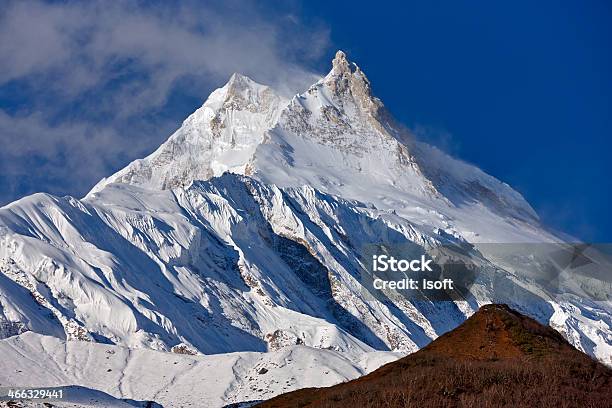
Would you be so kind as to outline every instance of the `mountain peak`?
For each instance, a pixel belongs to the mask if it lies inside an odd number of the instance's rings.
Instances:
[[[332,61],[332,69],[321,81],[336,99],[342,101],[350,99],[364,112],[366,112],[373,116],[377,116],[383,104],[376,98],[373,95],[370,82],[364,73],[357,64],[349,60],[344,52],[339,50]]]
[[[243,74],[238,72],[234,72],[230,77],[229,82],[244,80],[252,81],[249,77]]]
[[[275,94],[267,85],[263,85],[240,73],[233,73],[224,88],[226,92],[225,95],[225,102],[227,102],[236,99],[243,101],[245,105],[248,104],[261,105],[263,97],[264,99],[267,94]]]
[[[247,76],[240,73],[234,72],[230,77],[226,85],[229,88],[238,87],[242,87],[265,86],[258,83],[253,80]]]
[[[143,159],[136,160],[110,177],[102,180],[91,190],[90,194],[96,193],[111,183],[127,183],[155,189],[169,189],[186,186],[195,180],[205,180],[222,174],[227,171],[243,174],[257,146],[262,143],[266,131],[275,125],[281,112],[289,102],[270,87],[259,83],[240,73],[233,73],[224,86],[212,92],[204,104],[184,121],[181,127],[153,153]]]
[[[369,85],[369,82],[359,67],[355,62],[349,60],[346,54],[342,50],[338,50],[335,55],[334,59],[332,61],[332,69],[325,78],[327,82],[334,79],[343,79],[348,80],[351,78],[359,78],[366,81]]]
[[[332,72],[336,74],[347,73],[351,73],[351,65],[348,60],[345,53],[339,49],[335,54],[335,58],[332,61]]]

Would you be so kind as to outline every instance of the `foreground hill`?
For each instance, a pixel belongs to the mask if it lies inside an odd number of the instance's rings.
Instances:
[[[305,389],[285,394],[258,405],[259,408],[308,407],[492,407],[612,407],[612,371],[571,346],[559,333],[503,305],[486,305],[458,328],[440,337],[425,348],[398,361],[388,364],[368,375],[352,381],[327,388]]]

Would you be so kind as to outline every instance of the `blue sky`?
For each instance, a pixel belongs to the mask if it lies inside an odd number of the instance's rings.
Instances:
[[[334,2],[313,0],[287,2],[280,8],[276,2],[148,2],[76,2],[8,1],[0,14],[0,205],[36,191],[81,196],[100,178],[153,150],[235,70],[291,93],[311,82],[313,75],[327,72],[334,51],[342,48],[368,75],[376,92],[393,114],[420,136],[512,185],[526,197],[547,224],[588,241],[605,242],[612,240],[612,174],[609,156],[612,146],[612,6],[607,1],[424,2]]]

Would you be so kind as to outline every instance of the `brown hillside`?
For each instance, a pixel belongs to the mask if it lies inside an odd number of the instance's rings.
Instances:
[[[599,408],[612,407],[612,371],[571,346],[559,333],[503,305],[486,305],[456,329],[440,337],[421,350],[395,362],[386,365],[364,377],[328,388],[298,390],[259,404],[257,408],[336,407],[367,408],[448,407],[586,407]]]

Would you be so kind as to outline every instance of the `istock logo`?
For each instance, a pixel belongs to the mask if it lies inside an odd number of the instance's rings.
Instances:
[[[473,257],[478,255],[469,246],[463,247],[456,245],[427,248],[411,242],[404,243],[376,243],[364,245],[362,249],[363,269],[361,275],[361,282],[364,289],[368,294],[380,299],[408,299],[412,301],[449,301],[465,299],[480,267]]]
[[[410,271],[417,272],[422,272],[427,271],[432,272],[433,270],[429,265],[434,261],[431,259],[427,259],[425,255],[421,255],[420,259],[406,260],[408,259],[396,259],[395,257],[386,255],[373,255],[373,266],[372,268],[374,272],[384,272],[388,271],[397,272],[406,272]]]

